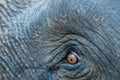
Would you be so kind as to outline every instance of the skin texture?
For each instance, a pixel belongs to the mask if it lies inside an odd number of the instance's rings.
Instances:
[[[120,16],[120,0],[23,0],[0,0],[0,80],[119,80],[120,76]],[[68,54],[69,51],[73,51],[77,53],[78,56],[81,56],[81,60],[79,60],[76,64],[72,64],[65,62],[67,53]]]

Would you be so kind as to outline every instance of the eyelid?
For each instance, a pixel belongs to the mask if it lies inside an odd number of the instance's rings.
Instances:
[[[81,61],[76,64],[73,65],[72,63],[72,65],[68,63],[62,63],[62,62],[58,65],[60,65],[60,68],[70,70],[75,70],[79,68],[80,66],[85,67],[86,65],[86,60],[85,59],[81,59]]]
[[[54,58],[50,60],[48,65],[49,67],[55,65],[55,64],[59,64],[60,62],[63,61],[68,54],[65,54],[70,51],[75,51],[75,52],[79,52],[79,49],[78,46],[79,46],[79,43],[75,41],[69,41],[64,43],[64,45],[59,46],[54,52],[51,53],[55,55]],[[57,52],[59,50],[59,52]],[[77,56],[79,56],[76,54]],[[80,58],[80,57],[77,57]],[[68,44],[69,44],[69,45]],[[60,50],[59,49],[60,49]],[[57,53],[56,52],[57,52]]]
[[[82,56],[79,56],[74,52],[71,53],[73,54],[79,59],[77,60],[81,60]]]

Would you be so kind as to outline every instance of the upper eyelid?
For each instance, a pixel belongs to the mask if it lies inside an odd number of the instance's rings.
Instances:
[[[51,66],[58,63],[66,57],[68,55],[66,53],[70,50],[77,52],[79,52],[81,50],[78,48],[80,44],[76,41],[72,40],[73,41],[69,41],[58,47],[59,48],[54,51],[54,52],[51,53],[54,54],[54,58],[50,61],[49,62],[48,66]],[[60,49],[59,53],[55,53],[59,50],[58,49]],[[59,56],[60,56],[60,57],[59,58]]]
[[[79,59],[77,60],[81,60],[82,56],[77,56],[79,55],[74,52],[71,53],[73,54]]]

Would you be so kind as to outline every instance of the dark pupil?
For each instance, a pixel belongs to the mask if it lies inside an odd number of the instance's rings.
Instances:
[[[71,64],[75,64],[77,61],[78,60],[76,55],[75,54],[77,53],[73,52],[70,52],[67,56],[67,62]]]

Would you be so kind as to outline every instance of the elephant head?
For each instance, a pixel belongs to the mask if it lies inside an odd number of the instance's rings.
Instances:
[[[0,0],[0,80],[119,80],[120,76],[120,16],[119,18],[120,12],[120,0]]]

